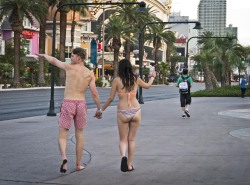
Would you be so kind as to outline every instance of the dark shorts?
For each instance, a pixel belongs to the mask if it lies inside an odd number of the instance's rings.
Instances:
[[[74,121],[75,128],[77,128],[81,129],[85,127],[87,123],[87,108],[86,101],[84,100],[63,100],[62,105],[61,103],[59,122],[59,126],[63,128],[70,129],[72,125],[73,119]]]
[[[188,92],[188,94],[180,94],[180,101],[181,107],[185,107],[187,105],[191,105],[191,96]]]

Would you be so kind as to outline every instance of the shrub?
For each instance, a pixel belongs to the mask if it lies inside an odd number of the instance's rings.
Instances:
[[[239,85],[235,85],[229,86],[229,85],[227,86],[219,87],[212,90],[200,90],[192,93],[192,97],[241,97],[241,91]],[[250,96],[250,85],[248,85],[247,88],[245,96]]]

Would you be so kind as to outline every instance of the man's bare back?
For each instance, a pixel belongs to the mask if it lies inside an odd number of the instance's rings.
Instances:
[[[65,72],[66,70],[66,81],[65,86],[64,99],[77,100],[81,100],[85,99],[85,93],[91,81],[94,77],[92,72],[87,68],[82,64],[84,63],[81,63],[77,64],[70,64],[66,67]]]
[[[85,100],[86,89],[89,87],[93,98],[99,109],[100,104],[97,89],[96,89],[94,73],[84,66],[84,62],[81,57],[77,55],[72,53],[71,56],[71,63],[62,62],[57,59],[46,54],[36,54],[40,57],[43,57],[50,63],[66,71],[66,81],[65,86],[64,99],[75,100]]]

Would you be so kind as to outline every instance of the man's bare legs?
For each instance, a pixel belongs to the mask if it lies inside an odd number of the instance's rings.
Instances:
[[[58,141],[60,153],[61,155],[62,164],[64,160],[67,159],[66,153],[67,143],[67,139],[69,130],[61,127],[59,127]],[[65,169],[67,169],[67,164],[65,164],[67,163],[63,164],[62,168]]]
[[[75,132],[76,144],[76,170],[79,171],[84,169],[84,166],[81,165],[81,161],[83,152],[84,142],[84,134],[83,129],[81,129],[75,128]]]

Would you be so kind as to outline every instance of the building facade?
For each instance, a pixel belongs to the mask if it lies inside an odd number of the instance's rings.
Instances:
[[[187,55],[187,51],[189,55],[190,56],[195,55],[197,52],[197,47],[196,45],[197,39],[191,39],[188,43],[188,39],[197,35],[198,34],[196,29],[192,29],[195,27],[195,23],[191,23],[189,24],[173,24],[169,25],[170,29],[170,30],[174,32],[176,37],[176,41],[175,45],[177,49],[177,53],[181,56],[185,57]],[[190,19],[189,21],[189,16],[181,16],[181,13],[179,12],[172,12],[170,16],[169,17],[169,21],[172,22],[179,22],[191,21]],[[178,67],[181,71],[182,67],[180,66],[184,66],[184,62],[180,62],[178,63],[179,67]],[[190,61],[188,61],[188,64],[189,68],[193,66],[194,64]],[[187,43],[188,44],[188,52],[187,50]]]
[[[87,53],[86,61],[90,61],[91,57],[91,42],[94,38],[97,41],[102,39],[98,36],[101,34],[93,30],[93,22],[101,21],[102,25],[103,18],[103,14],[109,7],[109,5],[102,6],[99,5],[95,6],[89,6],[89,10],[85,16],[78,13],[74,14],[70,11],[67,15],[67,22],[65,46],[65,59],[70,58],[70,54],[73,47],[81,47],[85,49]],[[32,25],[25,19],[23,23],[24,29],[22,36],[29,41],[26,47],[32,57],[33,53],[34,54],[39,52],[39,24]],[[171,7],[171,0],[166,0],[163,2],[159,0],[145,0],[146,5],[151,7],[155,12],[156,16],[163,21],[168,21],[168,17]],[[54,7],[54,9],[50,9],[48,16],[47,14],[46,37],[46,44],[45,53],[52,54],[53,25],[53,20],[55,12],[58,7]],[[2,55],[4,52],[4,41],[8,40],[13,38],[13,32],[10,25],[6,19],[1,25],[0,33],[0,51]],[[55,49],[59,51],[60,33],[60,12],[58,12],[55,18],[56,20]],[[74,34],[74,40],[72,44],[71,31],[71,26],[74,20],[76,23]],[[91,3],[98,2],[106,2],[106,0],[88,0],[87,2]],[[166,45],[161,48],[163,58],[165,57]],[[108,16],[104,16],[105,20],[108,19]],[[109,57],[109,60],[112,60],[112,57]],[[140,0],[137,1],[140,2]]]
[[[200,0],[198,7],[198,18],[200,22],[203,29],[199,31],[199,35],[202,35],[202,33],[208,31],[213,32],[214,36],[221,36],[225,35],[226,31],[225,29],[226,27],[226,19],[227,1],[225,0]]]

